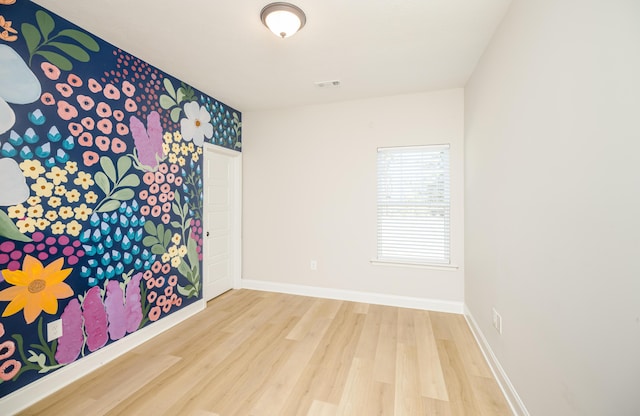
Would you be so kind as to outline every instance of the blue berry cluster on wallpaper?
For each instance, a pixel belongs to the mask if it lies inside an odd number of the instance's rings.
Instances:
[[[201,298],[202,238],[202,155],[205,142],[241,151],[241,116],[237,111],[26,0],[4,0],[0,8],[0,398]],[[61,318],[64,336],[48,343],[45,324]]]

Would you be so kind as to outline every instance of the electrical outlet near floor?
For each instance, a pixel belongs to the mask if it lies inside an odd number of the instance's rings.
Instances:
[[[501,315],[497,312],[495,308],[492,308],[493,325],[496,330],[497,330],[499,334],[502,334],[502,319]]]
[[[47,324],[47,341],[50,342],[61,337],[63,334],[62,320],[58,319]]]
[[[315,271],[317,271],[317,260],[311,260],[310,263],[310,270]]]

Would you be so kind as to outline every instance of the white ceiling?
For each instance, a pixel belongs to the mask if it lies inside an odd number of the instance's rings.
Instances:
[[[259,13],[270,0],[111,0],[105,1],[69,0],[36,0],[39,4],[123,49],[241,111],[248,111],[460,87],[464,86],[507,8],[511,0],[290,0],[306,12],[307,24],[299,33],[288,39],[279,39],[261,24]],[[339,88],[318,88],[314,81],[341,80]]]

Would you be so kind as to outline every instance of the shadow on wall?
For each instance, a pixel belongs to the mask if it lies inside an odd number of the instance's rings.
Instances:
[[[0,398],[201,298],[202,230],[196,226],[202,216],[202,146],[205,141],[239,151],[241,147],[241,115],[235,110],[28,1],[19,0],[13,4],[0,6],[0,273]],[[56,328],[47,331],[48,324],[61,326],[62,337],[48,340]]]

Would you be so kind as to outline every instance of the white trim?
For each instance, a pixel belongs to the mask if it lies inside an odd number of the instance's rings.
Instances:
[[[318,287],[256,280],[242,279],[242,288],[256,290],[291,294],[321,298],[341,300],[399,307],[462,314],[463,312],[463,303],[461,302],[434,299],[409,297],[394,295]]]
[[[0,399],[0,408],[5,415],[12,415],[28,407],[86,375],[172,327],[180,323],[204,309],[207,304],[201,299],[129,335],[86,356]]]
[[[371,259],[370,262],[373,265],[391,267],[399,267],[418,268],[435,270],[450,271],[456,271],[460,268],[456,265],[442,264],[410,263],[410,262],[393,261],[385,260]]]
[[[466,304],[464,304],[464,312],[465,318],[490,368],[514,415],[519,416],[528,416],[530,415],[524,404],[500,363],[491,348]]]

